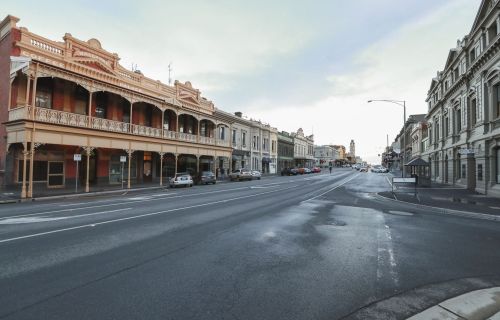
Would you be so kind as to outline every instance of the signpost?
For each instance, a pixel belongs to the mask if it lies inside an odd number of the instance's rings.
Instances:
[[[75,193],[79,192],[78,191],[78,186],[79,168],[79,163],[81,160],[81,154],[74,154],[74,160],[76,163],[76,173],[75,178],[76,176],[75,183]]]
[[[414,194],[416,197],[417,193],[417,181],[415,177],[405,178],[401,178],[393,177],[391,187],[392,185],[392,193],[394,193],[394,186],[396,183],[405,184],[413,184],[414,188]]]
[[[124,188],[123,183],[124,183],[123,179],[124,163],[126,162],[126,158],[128,157],[125,156],[120,156],[121,168],[121,181],[122,187],[121,185],[122,190]]]

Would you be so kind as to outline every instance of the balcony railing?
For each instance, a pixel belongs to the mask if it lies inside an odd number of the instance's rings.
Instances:
[[[197,142],[197,136],[192,134],[184,133],[179,132],[177,135],[179,140],[190,142]]]
[[[128,133],[129,131],[130,124],[106,119],[98,118],[92,118],[92,128],[107,131],[120,132],[124,133]]]
[[[199,142],[203,144],[211,144],[211,145],[215,144],[215,139],[211,137],[207,137],[201,136],[199,138]]]
[[[89,117],[85,115],[66,112],[51,109],[27,106],[27,107],[22,106],[9,110],[9,121],[24,120],[31,120],[33,114],[36,121],[76,127],[87,128],[111,132],[115,132],[150,137],[184,141],[186,142],[229,147],[229,141],[223,140],[218,140],[212,137],[197,136],[192,134],[177,132],[159,128],[155,128],[139,125],[122,122],[106,119],[91,117],[89,125]]]

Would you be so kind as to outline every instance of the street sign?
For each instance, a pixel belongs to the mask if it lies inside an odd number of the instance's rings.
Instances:
[[[120,156],[120,162],[124,163],[124,162],[128,161],[126,159],[126,156]]]
[[[476,153],[474,151],[474,149],[468,149],[462,148],[464,149],[460,149],[459,152],[462,155],[472,154]]]
[[[76,166],[75,183],[75,193],[79,192],[78,191],[78,181],[79,171],[78,164],[81,160],[81,154],[74,154],[74,161],[76,162]]]
[[[399,178],[395,177],[392,179],[393,183],[416,183],[416,178]]]

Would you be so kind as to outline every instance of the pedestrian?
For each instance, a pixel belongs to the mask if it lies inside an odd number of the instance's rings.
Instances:
[[[332,172],[332,166],[329,166],[329,171],[331,175]]]
[[[223,167],[221,169],[221,180],[224,180],[224,177],[225,171]]]

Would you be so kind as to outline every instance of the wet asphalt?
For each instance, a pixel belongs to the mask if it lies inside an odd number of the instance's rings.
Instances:
[[[500,276],[500,223],[446,215],[383,199],[375,194],[391,189],[384,174],[359,173],[350,169],[337,169],[331,174],[325,173],[292,177],[273,177],[251,182],[240,182],[92,198],[2,205],[0,212],[0,319],[343,319],[356,318],[356,313],[387,299],[414,292],[423,292],[412,296],[414,305],[390,309],[380,319],[402,319],[433,303],[435,298],[425,291],[414,291],[430,285],[436,291],[452,294],[487,285],[487,280]],[[464,281],[472,278],[484,281]]]

